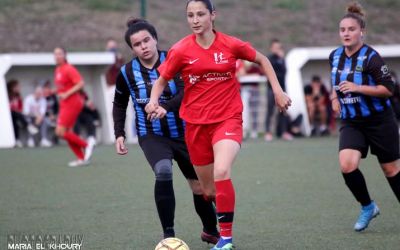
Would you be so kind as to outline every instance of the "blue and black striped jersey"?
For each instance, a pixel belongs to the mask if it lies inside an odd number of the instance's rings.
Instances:
[[[159,59],[151,70],[141,64],[138,58],[135,58],[131,61],[123,66],[117,78],[113,110],[115,137],[125,136],[124,128],[126,113],[126,108],[129,101],[129,96],[131,97],[136,115],[135,118],[136,128],[138,136],[144,136],[148,134],[153,134],[173,138],[183,137],[184,133],[184,121],[179,116],[179,109],[183,96],[183,82],[179,75],[169,81],[159,100],[160,106],[166,109],[167,113],[164,118],[151,121],[147,120],[147,115],[145,111],[145,105],[149,102],[152,86],[157,78],[159,77],[159,73],[157,69],[161,63],[165,60],[167,52],[163,51],[159,51]]]
[[[394,85],[387,66],[379,54],[374,49],[367,45],[363,45],[358,52],[349,57],[346,54],[343,46],[338,48],[332,52],[329,57],[329,60],[331,68],[331,81],[333,90],[335,90],[339,99],[341,107],[341,119],[357,119],[370,116],[384,111],[390,107],[390,103],[388,98],[383,98],[368,96],[357,93],[351,93],[345,94],[339,91],[339,84],[343,81],[349,81],[359,85],[367,85],[372,86],[383,85],[391,91],[393,91]]]

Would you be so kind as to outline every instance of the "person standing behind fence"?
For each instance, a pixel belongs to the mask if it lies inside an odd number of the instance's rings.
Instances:
[[[66,57],[66,50],[60,47],[54,48],[54,55],[57,66],[55,72],[55,83],[57,87],[57,91],[59,100],[59,115],[57,121],[56,132],[57,136],[66,140],[70,148],[73,152],[77,159],[69,163],[68,166],[73,167],[83,166],[88,164],[92,154],[95,142],[91,140],[85,141],[72,131],[78,116],[83,108],[84,104],[83,98],[79,92],[84,87],[84,82],[80,74],[75,67],[68,63]]]
[[[363,9],[356,1],[347,6],[347,12],[341,20],[339,26],[339,30],[342,46],[331,52],[329,59],[331,70],[331,79],[333,90],[331,95],[332,109],[340,114],[342,121],[342,125],[340,129],[339,148],[339,164],[346,184],[356,199],[361,205],[361,210],[358,218],[354,226],[354,230],[361,231],[367,228],[371,220],[377,216],[380,211],[376,203],[371,200],[364,177],[359,168],[361,158],[366,158],[369,147],[372,154],[376,155],[380,165],[395,195],[400,203],[400,177],[399,154],[399,141],[398,128],[389,99],[393,92],[394,84],[388,68],[376,50],[364,43],[364,37],[366,26]]]
[[[271,63],[280,84],[281,88],[285,91],[285,78],[286,72],[285,57],[285,53],[282,45],[280,41],[276,38],[271,40],[269,49],[271,53],[268,57]],[[265,126],[265,130],[266,132],[264,137],[265,141],[269,142],[273,140],[273,135],[271,129],[271,123],[273,115],[276,111],[275,104],[275,100],[274,93],[271,87],[271,84],[267,84],[267,110]],[[289,132],[289,117],[283,112],[279,112],[276,117],[276,132],[278,136],[281,136],[281,138],[288,141],[293,140],[293,136]]]

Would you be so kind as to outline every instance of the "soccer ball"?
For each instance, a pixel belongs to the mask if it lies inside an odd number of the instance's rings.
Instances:
[[[190,250],[190,249],[186,243],[182,240],[177,238],[167,238],[160,241],[155,248],[155,250]]]

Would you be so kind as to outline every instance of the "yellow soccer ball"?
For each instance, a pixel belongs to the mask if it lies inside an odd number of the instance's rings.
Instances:
[[[178,238],[167,238],[160,241],[155,248],[155,250],[190,250],[190,249],[186,243],[182,240]]]

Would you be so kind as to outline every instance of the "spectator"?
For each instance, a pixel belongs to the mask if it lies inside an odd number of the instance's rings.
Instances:
[[[113,53],[117,53],[119,51],[119,47],[117,41],[115,39],[111,38],[110,37],[107,41],[106,46],[106,51],[113,52]]]
[[[57,117],[59,108],[58,99],[56,94],[56,90],[52,88],[50,80],[45,80],[40,83],[43,89],[43,96],[45,97],[47,106],[46,111],[45,118],[52,130],[54,130],[56,126],[57,121]],[[54,142],[54,143],[58,144],[58,137],[54,135],[50,141]]]
[[[23,112],[27,119],[28,126],[33,127],[40,129],[41,141],[40,146],[47,147],[51,146],[51,142],[47,139],[47,135],[49,124],[45,119],[46,109],[47,107],[46,100],[43,95],[43,91],[42,87],[38,86],[35,89],[34,93],[27,96],[24,101],[24,105]],[[32,132],[28,139],[28,147],[34,147],[35,144]]]
[[[269,47],[271,53],[268,57],[277,76],[279,82],[284,92],[285,90],[285,77],[286,73],[285,56],[285,52],[281,43],[278,39],[272,39],[270,43],[270,49]],[[272,118],[276,110],[275,105],[275,99],[271,84],[267,84],[267,103],[266,128],[265,141],[269,142],[273,140],[273,136],[271,130],[271,124]],[[282,112],[277,113],[276,128],[276,133],[279,138],[279,136],[283,139],[288,141],[293,140],[293,136],[289,132],[289,119],[288,115]]]
[[[305,86],[304,90],[309,119],[310,120],[312,135],[316,135],[319,134],[324,135],[328,135],[329,133],[327,126],[329,122],[328,117],[328,108],[327,108],[329,101],[329,94],[326,88],[322,82],[320,76],[314,75],[312,78],[311,83]]]
[[[20,129],[26,130],[27,128],[27,123],[25,118],[22,112],[23,107],[23,103],[20,91],[20,85],[18,81],[13,79],[7,82],[7,89],[9,100],[13,126],[16,143],[15,144],[16,147],[23,147],[23,145],[20,139]]]
[[[89,98],[86,92],[82,90],[81,93],[85,101],[85,105],[84,105],[83,109],[79,115],[76,123],[74,128],[74,132],[77,134],[81,134],[81,132],[82,128],[86,130],[87,138],[96,142],[96,127],[100,127],[100,115],[98,111],[93,102]]]
[[[107,86],[114,86],[116,82],[116,79],[121,67],[123,66],[124,62],[122,55],[118,52],[116,52],[115,55],[115,63],[111,65],[107,68],[106,74],[106,78]]]

